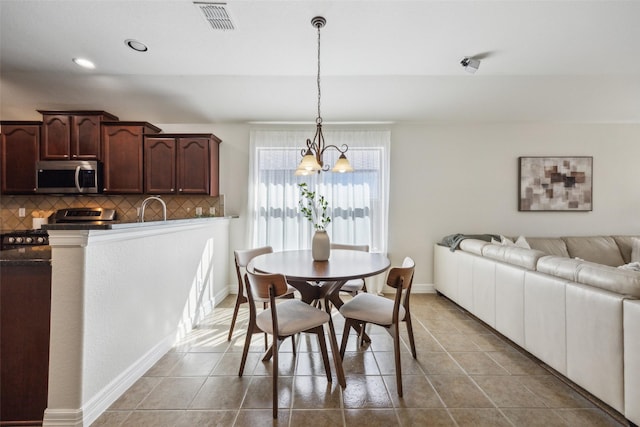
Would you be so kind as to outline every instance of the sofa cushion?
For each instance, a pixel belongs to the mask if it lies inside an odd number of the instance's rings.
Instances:
[[[554,255],[562,257],[569,257],[569,254],[565,241],[558,237],[554,238],[538,237],[527,237],[526,239],[532,249],[539,250],[549,255]]]
[[[636,298],[640,298],[640,272],[608,266],[590,262],[583,262],[577,266],[576,277],[577,282]]]
[[[613,237],[607,236],[579,236],[575,237],[562,237],[566,244],[570,257],[574,258],[578,258],[595,263],[616,267],[625,264],[625,260],[623,258],[616,242]]]
[[[479,255],[482,255],[482,248],[487,245],[491,244],[486,241],[475,239],[465,239],[460,242],[459,247],[461,250]]]
[[[577,267],[585,261],[559,256],[550,255],[539,258],[537,265],[537,271],[572,281],[577,281]]]
[[[525,268],[529,270],[535,270],[538,260],[545,255],[543,252],[532,249],[527,249],[514,246],[507,246],[491,244],[482,247],[482,255],[486,257],[510,264]]]
[[[640,236],[623,236],[615,235],[612,236],[615,241],[626,264],[635,261],[640,261],[640,259],[632,259],[632,255],[633,243],[634,239],[640,239]]]

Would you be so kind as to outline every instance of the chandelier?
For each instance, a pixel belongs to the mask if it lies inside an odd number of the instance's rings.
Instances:
[[[318,102],[316,124],[316,132],[312,142],[309,138],[306,141],[306,147],[301,150],[302,159],[295,172],[295,175],[309,175],[315,172],[325,171],[329,171],[329,166],[324,164],[323,159],[323,155],[326,149],[332,148],[341,153],[335,165],[331,170],[333,172],[354,172],[345,154],[349,147],[345,144],[340,147],[333,145],[326,145],[322,131],[322,120],[320,108],[321,103],[320,64],[320,30],[326,23],[326,19],[321,16],[316,16],[311,21],[312,25],[317,28],[317,49],[318,53],[317,68],[317,76]]]

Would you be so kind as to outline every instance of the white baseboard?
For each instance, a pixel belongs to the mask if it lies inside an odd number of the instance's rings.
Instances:
[[[83,411],[80,409],[45,409],[43,422],[43,426],[74,427],[81,427],[84,425],[83,420]]]
[[[436,293],[435,285],[433,284],[417,284],[413,283],[411,292],[412,294],[421,293]]]
[[[227,287],[224,287],[214,295],[213,301],[210,302],[212,303],[209,308],[209,312],[211,312],[215,306],[219,304],[229,295],[232,288],[231,286]],[[237,288],[236,286],[236,292],[235,292],[237,295]]]
[[[106,386],[87,401],[81,409],[46,409],[44,414],[43,427],[50,426],[63,427],[76,427],[89,426],[146,372],[175,345],[175,334],[171,334],[162,340],[119,375]]]

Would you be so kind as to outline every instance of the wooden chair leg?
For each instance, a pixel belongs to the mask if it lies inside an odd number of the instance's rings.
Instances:
[[[351,319],[346,318],[348,319],[345,319],[345,324],[342,337],[340,348],[340,356],[343,360],[346,347],[348,340],[351,327]]]
[[[296,345],[295,334],[291,336],[292,344],[292,348],[294,359],[297,357],[296,350]]]
[[[252,325],[249,325],[246,336],[241,361],[239,372],[238,376],[242,377],[249,349],[252,337],[253,336]]]
[[[331,367],[330,369],[329,358],[326,343],[323,326],[318,326],[314,331],[317,336],[321,352],[323,359],[325,370],[328,382],[332,382]]]
[[[358,346],[361,347],[364,345],[366,333],[366,327],[367,323],[365,322],[361,322],[360,324],[360,328],[358,334]]]
[[[240,296],[239,294],[236,300],[232,319],[228,335],[228,341],[230,341],[232,337],[232,335],[235,325],[241,302],[240,300]]]
[[[265,351],[267,351],[268,347],[268,334],[266,333],[264,333],[264,339]],[[263,302],[263,310],[265,310],[269,307],[268,306],[266,302]]]
[[[273,377],[272,383],[273,405],[273,418],[277,420],[278,408],[278,353],[279,341],[278,337],[274,335],[272,349],[273,347],[273,354],[272,379]]]
[[[396,378],[398,396],[401,397],[403,396],[402,378],[401,362],[400,343],[399,330],[397,322],[396,324],[392,325],[391,328],[394,341],[394,354],[395,358]]]
[[[410,346],[413,358],[415,359],[417,358],[417,354],[416,350],[415,343],[412,326],[411,318],[408,312],[405,319],[405,320],[407,328],[408,338],[409,338]]]

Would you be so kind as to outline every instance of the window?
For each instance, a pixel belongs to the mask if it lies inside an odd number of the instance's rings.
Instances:
[[[327,229],[331,242],[349,244],[369,244],[371,252],[387,253],[387,232],[390,132],[385,130],[354,131],[350,130],[323,130],[326,143],[339,146],[346,144],[350,147],[346,154],[356,172],[345,174],[326,172],[309,176],[295,176],[294,172],[301,158],[301,151],[307,138],[313,137],[313,129],[301,131],[281,130],[255,130],[251,132],[249,211],[252,216],[250,235],[253,247],[268,245],[277,250],[310,249],[313,230],[310,222],[299,213],[298,204],[300,197],[298,183],[306,182],[310,188],[325,196],[329,204],[332,220]],[[323,157],[326,164],[333,166],[340,154],[332,148],[326,150]]]

